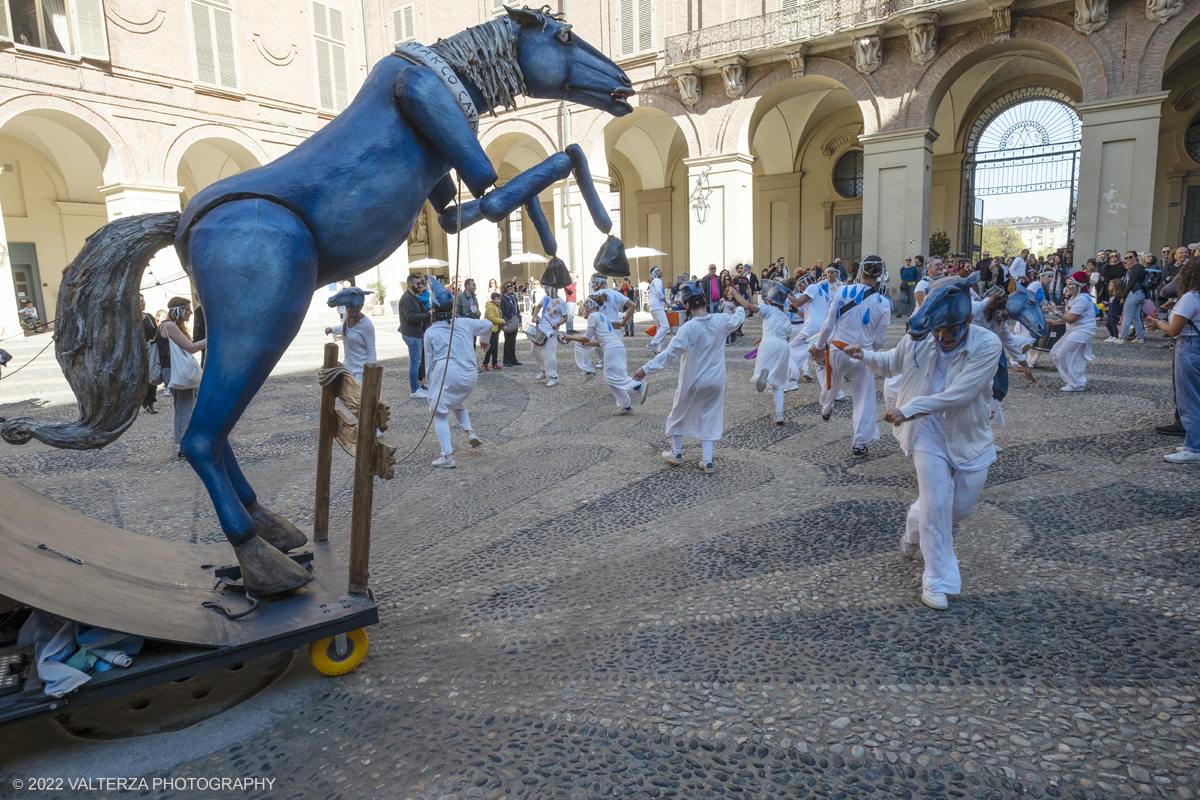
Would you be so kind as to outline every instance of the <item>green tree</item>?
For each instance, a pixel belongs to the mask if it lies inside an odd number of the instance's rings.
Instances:
[[[933,232],[930,236],[928,254],[931,257],[936,256],[945,258],[949,255],[951,244],[950,239],[947,233],[939,229]]]
[[[1024,242],[1016,230],[1010,225],[1003,223],[992,223],[983,225],[982,244],[983,251],[989,252],[993,257],[1004,257],[1017,256],[1024,247]]]

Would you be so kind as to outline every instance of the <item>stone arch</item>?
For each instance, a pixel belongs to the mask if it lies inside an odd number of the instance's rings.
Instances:
[[[1022,103],[1037,100],[1047,100],[1059,103],[1074,109],[1076,105],[1075,98],[1063,90],[1047,86],[1027,86],[1002,93],[977,109],[971,109],[973,114],[964,119],[964,149],[969,154],[974,152],[980,136],[989,124],[1007,110]]]
[[[690,157],[696,157],[706,152],[702,145],[702,138],[695,119],[683,104],[668,95],[646,89],[640,89],[634,97],[637,101],[637,107],[657,108],[674,118],[687,143]],[[605,128],[617,118],[598,112],[590,123],[580,144],[586,154],[591,155],[597,147],[603,148],[605,141]]]
[[[1026,75],[1022,77],[1007,81],[976,97],[962,115],[951,141],[955,152],[966,152],[968,137],[975,123],[988,107],[1001,98],[1025,90],[1027,97],[1015,98],[1014,104],[1026,100],[1045,99],[1059,101],[1075,109],[1082,100],[1078,87],[1062,80],[1056,80],[1051,76],[1042,76],[1036,84],[1030,84]]]
[[[176,184],[179,167],[189,147],[205,140],[223,140],[239,146],[245,153],[232,150],[231,155],[242,170],[268,163],[272,159],[259,142],[240,129],[230,126],[211,124],[201,124],[183,131],[169,144],[166,154],[162,161],[163,171],[160,180],[167,185]],[[246,155],[252,158],[258,163],[251,163],[245,159]]]
[[[733,106],[722,129],[718,144],[720,152],[748,152],[754,137],[750,122],[759,100],[776,86],[793,79],[790,66],[784,62],[747,87],[746,92]],[[864,78],[849,66],[835,59],[820,57],[813,57],[805,59],[806,77],[810,75],[826,77],[838,83],[854,96],[862,113],[866,133],[876,133],[881,126],[881,117],[877,98]]]
[[[940,54],[906,98],[902,115],[906,128],[932,126],[940,102],[955,81],[972,67],[995,55],[1014,50],[1031,49],[1042,51],[1060,58],[1072,68],[1083,90],[1083,103],[1105,99],[1108,94],[1105,66],[1099,54],[1084,37],[1062,23],[1043,18],[1014,16],[1012,38],[1003,42],[994,42],[990,25],[981,26],[977,31],[958,40]]]
[[[1196,48],[1200,40],[1200,6],[1185,3],[1183,11],[1164,25],[1155,25],[1142,52],[1137,79],[1137,94],[1159,91],[1162,89],[1165,73],[1182,54],[1173,53],[1177,45],[1183,45],[1184,52]],[[1189,36],[1194,41],[1184,41],[1184,37]]]
[[[544,149],[547,155],[558,151],[557,137],[544,127],[532,120],[513,117],[500,120],[487,127],[479,136],[480,145],[487,151],[499,138],[508,134],[518,134],[532,138]]]
[[[100,163],[105,183],[117,183],[139,179],[136,169],[138,163],[123,137],[109,121],[88,107],[70,100],[45,94],[31,93],[15,97],[0,104],[0,127],[24,113],[44,118],[63,126],[82,139],[95,154]]]

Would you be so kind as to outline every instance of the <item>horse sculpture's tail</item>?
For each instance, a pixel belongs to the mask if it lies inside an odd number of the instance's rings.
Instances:
[[[148,384],[148,352],[142,331],[139,297],[140,279],[152,255],[173,241],[181,214],[173,212],[133,216],[115,220],[91,235],[64,275],[58,298],[55,342],[57,358],[79,403],[80,421],[67,424],[41,424],[29,418],[10,419],[0,427],[0,436],[9,443],[22,445],[33,438],[57,448],[96,449],[112,442],[133,424]]]

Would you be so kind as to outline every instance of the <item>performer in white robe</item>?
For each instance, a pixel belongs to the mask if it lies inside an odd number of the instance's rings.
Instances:
[[[631,392],[637,393],[639,404],[644,404],[648,391],[648,381],[635,381],[627,374],[627,352],[618,329],[599,310],[605,299],[601,293],[587,298],[582,306],[583,315],[588,323],[584,334],[567,336],[565,340],[575,342],[577,346],[602,349],[605,380],[618,406],[615,416],[632,414]]]
[[[972,301],[972,324],[986,328],[996,335],[1000,341],[1010,363],[1020,368],[1026,379],[1033,383],[1037,382],[1016,337],[1008,326],[1009,317],[1005,307],[1008,295],[1003,285],[993,286],[982,299]],[[1001,426],[1005,425],[1002,402],[993,398],[992,403],[994,418]]]
[[[799,336],[794,336],[790,343],[791,379],[797,383],[802,378],[809,382],[812,378],[809,368],[809,357],[810,340],[819,333],[827,315],[832,295],[841,287],[837,266],[831,266],[825,269],[823,279],[807,286],[802,293],[789,298],[789,305],[802,309],[805,315],[803,327]],[[824,368],[820,363],[816,363],[817,378],[824,384]],[[845,399],[840,385],[835,395],[835,401]]]
[[[467,435],[471,447],[479,447],[482,443],[475,433],[464,405],[476,386],[478,375],[474,344],[475,337],[482,337],[484,350],[488,349],[492,325],[491,321],[460,317],[454,320],[452,334],[451,321],[454,317],[454,296],[432,276],[427,276],[434,321],[424,334],[423,345],[429,391],[429,405],[442,454],[431,466],[441,468],[455,468],[449,421],[452,412]]]
[[[533,308],[533,322],[547,337],[543,345],[532,343],[532,354],[542,370],[537,379],[547,379],[546,386],[551,387],[557,384],[557,349],[558,345],[557,332],[566,320],[566,303],[557,296],[557,288],[547,286],[547,295]]]
[[[666,433],[673,438],[672,450],[662,452],[663,460],[672,465],[682,464],[682,443],[684,435],[702,441],[701,468],[707,473],[713,472],[712,454],[713,442],[722,437],[726,371],[724,346],[726,338],[744,323],[745,311],[739,307],[733,314],[710,314],[702,287],[697,281],[682,284],[681,295],[693,317],[682,325],[665,350],[636,372],[632,379],[640,381],[663,370],[676,359],[680,360],[678,385],[666,423]]]
[[[654,337],[648,346],[652,353],[656,355],[664,349],[670,326],[666,310],[666,295],[660,268],[656,267],[651,270],[651,283],[648,291],[649,295],[648,307],[656,329]]]
[[[765,279],[760,282],[761,305],[752,304],[735,291],[731,293],[734,300],[746,311],[756,311],[762,315],[762,337],[757,349],[752,379],[757,391],[761,393],[769,386],[772,390],[775,406],[775,422],[780,425],[784,424],[784,388],[788,378],[790,349],[788,339],[791,329],[791,317],[782,309],[790,296],[786,286],[773,280]]]
[[[625,326],[632,317],[636,309],[635,303],[620,292],[609,288],[607,279],[599,275],[593,275],[589,282],[589,296],[603,296],[603,301],[600,311],[613,325],[623,330]],[[574,347],[575,364],[585,373],[584,383],[596,376],[593,355],[603,352],[598,348],[587,348],[577,342]]]
[[[822,419],[829,421],[835,400],[835,393],[840,387],[845,375],[849,374],[852,392],[854,433],[851,453],[856,457],[867,456],[867,443],[880,438],[877,414],[875,377],[861,362],[846,356],[841,347],[847,344],[857,344],[864,348],[878,350],[886,339],[887,327],[892,315],[892,302],[876,288],[882,284],[886,269],[882,259],[872,254],[863,259],[859,268],[859,283],[843,287],[833,294],[828,312],[817,339],[809,353],[815,358],[824,359],[826,372],[820,398]]]
[[[1093,360],[1092,345],[1096,329],[1096,305],[1086,290],[1089,279],[1087,272],[1077,271],[1068,280],[1065,293],[1067,300],[1062,316],[1067,325],[1065,335],[1052,347],[1050,352],[1053,363],[1065,382],[1060,391],[1069,392],[1085,391],[1086,383],[1085,371],[1087,363]]]
[[[971,324],[969,280],[947,277],[932,283],[925,305],[909,319],[913,335],[923,336],[921,341],[905,335],[891,352],[865,351],[855,344],[845,350],[873,372],[884,376],[901,375],[897,407],[886,414],[903,451],[914,459],[920,496],[909,509],[899,550],[909,560],[920,551],[924,560],[921,601],[930,608],[944,611],[948,606],[947,594],[961,594],[961,578],[953,546],[953,526],[970,515],[985,485],[989,465],[997,459],[990,419],[993,381],[1002,348],[999,338],[987,328]]]

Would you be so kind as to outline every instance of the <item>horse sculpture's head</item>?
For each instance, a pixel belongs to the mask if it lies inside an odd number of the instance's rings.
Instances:
[[[545,12],[505,7],[508,17],[520,27],[517,44],[519,64],[524,77],[526,95],[538,98],[566,100],[598,109],[619,117],[633,111],[628,99],[634,93],[630,79],[618,66],[591,45],[573,33],[570,25]]]
[[[1047,325],[1043,311],[1035,296],[1019,286],[1008,296],[1005,307],[1008,316],[1021,324],[1038,338],[1044,337],[1047,330]]]

